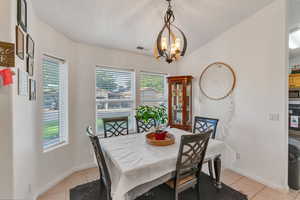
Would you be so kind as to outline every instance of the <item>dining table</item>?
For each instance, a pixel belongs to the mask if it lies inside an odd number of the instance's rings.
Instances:
[[[99,139],[100,145],[105,157],[105,161],[108,167],[111,180],[111,194],[112,200],[133,200],[139,196],[147,192],[153,188],[171,179],[173,174],[176,169],[176,165],[179,148],[182,135],[194,134],[189,132],[174,128],[168,128],[168,132],[175,136],[175,143],[168,146],[154,146],[147,143],[145,135],[148,133],[131,134],[123,136]],[[206,153],[206,159],[210,158],[214,158],[214,164],[216,180],[216,186],[221,186],[220,178],[221,168],[221,157],[225,149],[225,143],[222,141],[210,138]]]

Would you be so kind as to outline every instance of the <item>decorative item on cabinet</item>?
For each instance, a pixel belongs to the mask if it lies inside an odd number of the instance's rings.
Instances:
[[[177,128],[189,131],[191,131],[192,125],[192,83],[193,77],[191,76],[176,76],[172,77],[168,77],[169,90],[168,105],[168,110],[169,118],[168,122],[170,127],[173,128]]]

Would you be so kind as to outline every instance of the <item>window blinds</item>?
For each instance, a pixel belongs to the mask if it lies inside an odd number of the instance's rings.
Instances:
[[[68,121],[67,112],[67,79],[68,81],[67,72],[67,68],[63,61],[46,56],[44,56],[43,61],[42,71],[43,81],[43,103],[42,107],[43,111],[43,143],[44,149],[46,149],[62,142],[66,142],[67,136],[67,125]]]
[[[103,127],[102,118],[118,117],[123,116],[129,116],[129,126],[132,130],[133,126],[133,110],[135,101],[134,82],[134,75],[133,71],[115,69],[111,68],[101,67],[96,67],[96,114],[97,122],[96,120],[97,128],[97,132],[103,132]]]
[[[140,77],[140,89],[141,103],[144,105],[155,105],[166,104],[167,100],[166,75],[164,74],[153,73],[147,72],[141,72]]]

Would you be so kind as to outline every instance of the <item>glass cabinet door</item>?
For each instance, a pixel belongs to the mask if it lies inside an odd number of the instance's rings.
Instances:
[[[187,125],[191,125],[192,123],[191,114],[192,110],[191,112],[192,100],[192,87],[191,82],[190,80],[187,84],[186,89],[186,123]]]
[[[192,81],[193,77],[191,76],[174,76],[172,77],[168,77],[169,88],[169,92],[168,109],[169,117],[168,122],[171,128],[178,128],[184,130],[191,131],[192,129]]]
[[[179,125],[183,124],[183,84],[180,82],[174,82],[171,84],[172,92],[172,97],[171,95],[172,101],[172,124],[177,124]]]

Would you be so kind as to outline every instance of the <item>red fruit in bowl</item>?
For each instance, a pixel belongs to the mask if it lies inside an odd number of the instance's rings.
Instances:
[[[158,140],[165,140],[167,133],[165,130],[164,132],[158,133],[155,134],[155,139]]]

